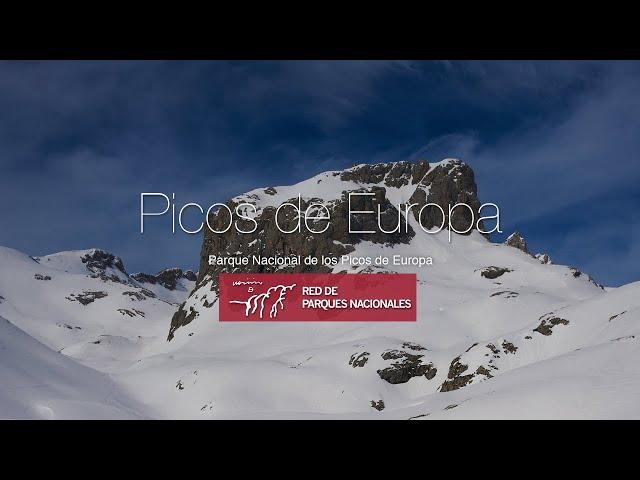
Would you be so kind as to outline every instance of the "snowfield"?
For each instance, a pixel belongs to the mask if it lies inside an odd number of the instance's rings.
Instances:
[[[2,384],[0,391],[0,418],[23,419],[125,419],[146,418],[142,407],[134,398],[127,395],[108,375],[84,366],[73,360],[44,346],[0,316],[0,380]]]
[[[418,320],[414,323],[219,323],[217,304],[206,284],[199,284],[186,305],[201,306],[199,294],[208,292],[212,307],[200,310],[194,321],[177,329],[173,340],[167,341],[168,326],[179,302],[185,301],[196,285],[184,281],[171,292],[158,283],[152,286],[133,280],[119,258],[99,250],[64,252],[36,259],[0,246],[0,418],[151,418],[172,419],[283,418],[395,419],[528,418],[640,419],[640,282],[605,290],[583,273],[565,266],[546,263],[512,246],[492,243],[476,232],[467,236],[426,233],[410,218],[415,235],[408,244],[387,245],[357,242],[353,256],[432,256],[433,266],[388,266],[384,271],[417,272]],[[292,187],[277,187],[274,195],[258,189],[236,199],[256,202],[259,211],[294,197],[299,190],[329,202],[347,188],[331,171]],[[413,190],[402,186],[388,196],[398,203],[406,202]],[[337,266],[333,271],[363,272],[364,267]]]

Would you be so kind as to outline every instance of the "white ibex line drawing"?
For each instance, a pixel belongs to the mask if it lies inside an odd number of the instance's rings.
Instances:
[[[286,296],[286,292],[293,289],[297,284],[293,284],[288,286],[282,285],[278,285],[273,287],[269,287],[267,291],[263,293],[253,295],[245,301],[239,301],[233,300],[228,303],[242,304],[245,305],[245,316],[247,317],[251,314],[255,313],[259,306],[259,317],[263,318],[264,301],[270,297],[272,292],[279,291],[279,295],[277,300],[273,304],[270,311],[269,318],[276,318],[278,311],[278,305],[280,309],[284,309],[283,302]]]

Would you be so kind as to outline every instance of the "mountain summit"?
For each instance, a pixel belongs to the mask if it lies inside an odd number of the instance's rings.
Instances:
[[[462,202],[477,212],[480,207],[473,169],[458,159],[446,159],[436,163],[403,161],[387,163],[357,165],[342,171],[328,171],[294,185],[256,189],[231,199],[226,204],[231,212],[241,203],[255,206],[254,220],[258,223],[255,233],[239,235],[233,228],[221,235],[206,228],[200,258],[199,274],[196,288],[199,292],[200,304],[198,308],[183,305],[173,317],[168,338],[172,339],[176,329],[189,323],[200,310],[211,307],[210,294],[203,293],[208,290],[217,294],[217,277],[220,272],[264,273],[271,272],[329,272],[331,268],[320,265],[313,266],[301,265],[283,268],[276,266],[249,265],[237,268],[226,265],[208,265],[208,256],[224,257],[235,256],[239,251],[244,255],[281,256],[292,255],[320,257],[324,255],[337,257],[354,252],[358,244],[371,243],[390,247],[401,244],[410,245],[415,237],[418,223],[427,229],[450,224],[459,232],[475,226],[472,215],[467,208],[455,209],[449,219],[449,207]],[[305,211],[311,204],[323,204],[330,213],[331,222],[323,233],[313,233],[303,221],[300,232],[293,234],[284,233],[277,228],[274,219],[277,207],[297,201],[300,194],[300,211]],[[371,215],[365,219],[354,215],[349,220],[349,193],[369,193],[373,195],[352,199],[355,209],[362,211],[380,211],[380,227],[391,232],[397,224],[401,226],[393,233],[384,233],[377,229],[375,216]],[[211,215],[208,224],[220,232],[230,221],[227,209],[221,209]],[[280,223],[286,232],[294,229],[298,220],[297,211],[291,209],[281,212]],[[426,208],[419,219],[421,209],[428,204],[440,205],[445,216],[436,208]],[[377,231],[373,234],[350,233],[348,226],[350,221],[354,231]],[[409,211],[410,219],[405,218],[406,205],[415,205]]]

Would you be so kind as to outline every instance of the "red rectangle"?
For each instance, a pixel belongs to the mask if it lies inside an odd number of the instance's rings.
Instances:
[[[416,274],[232,274],[220,273],[219,321],[371,321],[375,322],[386,321],[395,322],[416,321]]]

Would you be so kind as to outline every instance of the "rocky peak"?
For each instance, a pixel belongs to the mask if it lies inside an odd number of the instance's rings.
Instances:
[[[209,267],[207,260],[209,255],[222,256],[259,254],[264,256],[285,255],[333,255],[338,256],[351,252],[354,245],[362,241],[385,244],[409,243],[415,233],[404,217],[404,209],[397,206],[410,203],[415,204],[410,213],[418,220],[420,209],[428,203],[434,203],[442,207],[445,213],[444,224],[448,224],[448,207],[456,203],[468,203],[476,212],[480,206],[472,169],[460,160],[449,159],[433,164],[422,160],[415,162],[404,161],[387,163],[357,165],[341,172],[327,172],[292,187],[271,187],[255,190],[225,203],[232,212],[240,203],[250,203],[256,206],[257,214],[254,218],[258,226],[255,233],[239,235],[232,229],[223,234],[214,234],[206,228],[201,256],[198,283],[207,278],[215,277],[227,267]],[[303,222],[300,233],[295,235],[283,234],[275,224],[276,208],[284,203],[297,203],[293,194],[316,191],[319,195],[300,199],[300,210],[304,211],[312,203],[322,203],[330,211],[331,221],[327,230],[320,234],[308,230]],[[390,232],[400,219],[401,229],[391,234],[382,233],[378,227],[376,216],[351,216],[352,230],[375,231],[367,234],[349,232],[348,201],[350,192],[373,193],[373,196],[354,196],[351,200],[352,210],[381,211],[380,219],[381,227]],[[466,230],[472,222],[471,213],[466,209],[458,209],[453,213],[452,224],[457,230]],[[439,209],[431,208],[423,212],[422,224],[427,228],[439,227],[444,221]],[[211,214],[209,222],[215,230],[223,230],[230,220],[228,210],[221,209]],[[294,209],[282,208],[279,217],[280,224],[286,231],[294,227],[299,219]],[[321,271],[329,269],[321,266],[310,267],[302,265],[289,269],[294,272],[308,270]],[[269,268],[257,267],[253,270],[246,266],[248,273],[269,272]],[[324,191],[318,185],[331,183]],[[321,230],[324,224],[317,226],[314,221],[315,230]]]
[[[143,273],[137,273],[130,276],[139,283],[158,284],[169,290],[175,290],[178,284],[179,280],[184,279],[194,282],[197,280],[197,276],[193,271],[189,270],[184,271],[179,268],[168,268],[161,271],[154,275]]]
[[[98,273],[103,272],[110,268],[118,270],[126,275],[126,271],[123,263],[120,257],[118,257],[110,253],[100,249],[92,249],[82,256],[81,260],[86,266],[88,270],[94,273]]]
[[[298,255],[305,257],[340,256],[354,251],[354,245],[362,241],[390,245],[410,243],[415,233],[404,217],[404,204],[415,204],[410,213],[428,229],[448,224],[449,205],[466,202],[476,213],[480,207],[473,170],[460,160],[448,159],[433,164],[423,161],[411,162],[405,161],[386,163],[357,165],[343,171],[325,172],[295,185],[257,189],[229,200],[226,204],[232,212],[238,204],[249,203],[256,207],[256,214],[252,216],[258,226],[253,234],[238,234],[233,228],[222,234],[215,234],[205,227],[197,284],[187,303],[197,303],[197,308],[183,304],[173,317],[169,334],[170,341],[175,330],[193,320],[200,309],[212,306],[218,293],[218,274],[224,272],[266,273],[273,272],[321,272],[332,270],[320,264],[313,266],[302,264],[283,267],[250,264],[241,268],[208,264],[209,256],[223,257],[260,255],[264,257]],[[282,233],[275,224],[275,214],[277,207],[285,203],[297,204],[300,193],[300,211],[304,212],[312,203],[321,203],[330,211],[331,222],[324,233],[313,233],[301,221],[301,232],[294,235]],[[351,217],[353,230],[371,230],[377,233],[349,233],[349,192],[366,192],[375,194],[371,196],[352,196],[351,210],[380,210],[380,223],[385,230],[390,231],[400,222],[401,228],[393,233],[386,234],[379,231],[376,215]],[[292,230],[297,224],[299,218],[295,209],[285,206],[279,213],[279,224],[285,230]],[[454,212],[451,223],[458,231],[467,230],[473,219],[468,209],[460,208]],[[229,224],[229,211],[224,208],[210,214],[209,223],[213,229],[221,231]],[[445,219],[437,208],[424,209],[423,218],[418,218],[420,209],[429,202],[439,205],[445,213]],[[313,224],[316,231],[323,230],[325,220],[318,220]],[[247,223],[246,230],[253,226]]]
[[[104,281],[109,281],[126,284],[131,284],[129,276],[125,269],[123,262],[121,258],[113,254],[101,249],[92,249],[83,254],[80,259],[93,278],[99,278]]]
[[[518,231],[513,233],[506,239],[505,244],[512,247],[516,248],[528,254],[529,252],[527,244],[525,240]]]
[[[351,181],[362,184],[380,184],[390,187],[397,188],[411,184],[414,185],[420,182],[429,169],[429,163],[423,160],[413,163],[406,161],[387,163],[357,165],[341,173],[340,178],[344,181]]]
[[[549,255],[545,253],[539,253],[535,255],[535,258],[539,260],[542,264],[551,264],[551,259]]]

